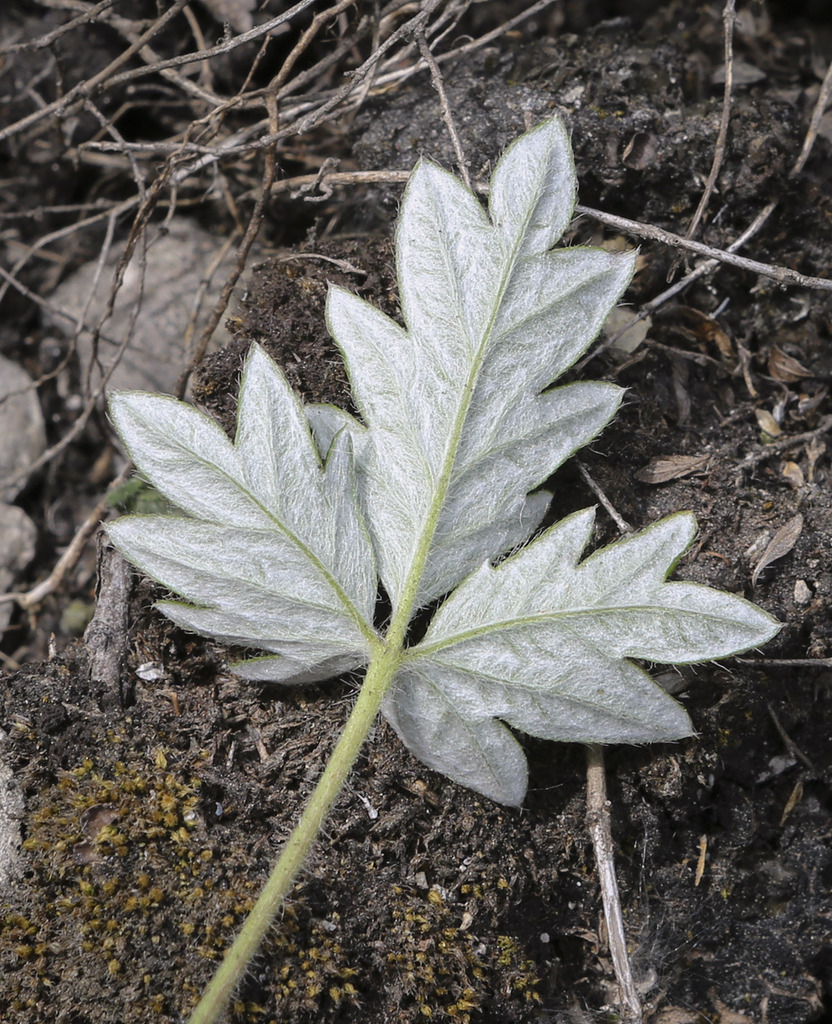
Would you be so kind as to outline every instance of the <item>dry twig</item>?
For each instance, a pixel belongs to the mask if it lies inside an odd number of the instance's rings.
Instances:
[[[614,862],[614,850],[606,788],[603,752],[601,745],[591,743],[587,748],[587,804],[586,821],[592,840],[599,877],[610,952],[620,992],[621,1009],[624,1019],[629,1022],[641,1022],[643,1018],[641,1001],[634,982],[628,954]]]
[[[67,548],[61,556],[49,576],[27,592],[13,592],[0,595],[0,603],[16,602],[20,607],[28,610],[37,608],[45,598],[59,589],[62,585],[67,575],[78,562],[87,542],[94,533],[102,519],[110,509],[109,493],[100,499],[89,514]],[[132,464],[128,463],[113,481],[110,488],[112,490],[127,480],[133,470]]]
[[[471,185],[467,163],[458,134],[444,85],[442,74],[427,42],[423,28],[417,35],[420,52],[424,60],[429,67],[433,86],[439,97],[441,111],[456,155],[459,171],[466,186],[470,189]]]
[[[192,356],[191,362],[181,375],[174,392],[179,398],[183,397],[192,371],[204,356],[211,338],[227,306],[234,288],[242,273],[252,245],[259,231],[275,177],[276,165],[274,149],[267,151],[261,191],[238,250],[234,266],[226,281]],[[276,130],[277,124],[277,103],[272,99],[270,103],[272,119]]]
[[[832,668],[832,657],[825,658],[760,658],[754,659],[736,658],[737,663],[763,668],[770,667],[806,667],[827,669]]]
[[[714,271],[721,262],[729,262],[714,251],[709,258],[701,263],[682,278],[642,307],[637,314],[614,334],[595,347],[575,368],[579,371],[598,355],[613,345],[618,338],[700,278]],[[817,136],[818,126],[832,94],[832,61],[827,69],[809,124],[800,153],[789,173],[789,178],[794,178],[801,172],[807,161]],[[771,201],[765,206],[741,235],[721,253],[731,254],[731,262],[738,267],[762,274],[756,261],[745,261],[733,254],[759,233],[778,205],[777,201]],[[778,268],[778,274],[764,274],[783,284],[791,284],[823,290],[832,290],[832,279],[820,278],[807,278],[787,268]],[[620,229],[627,231],[624,220],[606,214],[595,218],[611,226],[617,226],[614,221],[620,221]],[[661,229],[651,227],[650,231],[655,233],[641,235],[663,241]],[[706,255],[707,247],[695,248],[691,239],[685,240],[685,246]],[[591,216],[596,216],[595,212],[585,208],[575,207]]]
[[[739,477],[774,455],[778,454],[820,437],[832,430],[832,415],[827,415],[820,422],[816,428],[780,439],[769,444],[764,445],[761,449],[750,454],[738,462],[735,468]]]
[[[622,535],[627,535],[633,533],[633,528],[615,508],[601,487],[595,481],[584,464],[580,459],[576,459],[577,468],[585,482],[608,514],[613,520]]]
[[[0,142],[44,120],[64,112],[77,101],[93,95],[104,83],[113,78],[117,70],[130,60],[141,48],[162,31],[169,22],[182,10],[188,0],[175,0],[174,4],[163,14],[130,46],[101,71],[67,91],[61,98],[40,108],[0,131]]]
[[[601,223],[632,236],[658,241],[669,246],[709,257],[716,264],[721,263],[769,278],[784,286],[802,287],[817,290],[832,291],[832,279],[807,276],[785,267],[760,262],[736,255],[735,249],[740,247],[751,238],[750,229],[726,249],[719,249],[648,224],[611,214],[578,204],[575,208],[576,213],[588,216]],[[331,186],[351,186],[363,184],[406,184],[410,171],[374,171],[332,172],[303,175],[285,179],[275,183],[272,194],[301,190],[306,186],[320,184]],[[481,183],[474,183],[473,188],[481,194],[487,194],[487,189]],[[628,329],[641,318],[635,317],[624,329]],[[685,278],[682,287],[690,283],[689,278]]]
[[[725,76],[722,112],[712,165],[703,193],[685,237],[689,239],[694,237],[716,185],[716,181],[724,159],[733,98],[733,33],[736,17],[735,0],[726,0],[723,11],[724,33],[724,70]]]

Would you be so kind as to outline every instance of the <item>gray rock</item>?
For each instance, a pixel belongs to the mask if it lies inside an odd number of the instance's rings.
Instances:
[[[95,388],[116,357],[118,345],[132,332],[131,340],[110,380],[109,390],[130,389],[171,392],[189,359],[185,334],[196,303],[200,306],[192,341],[197,341],[236,257],[233,246],[211,275],[207,290],[199,301],[201,285],[225,241],[202,230],[186,219],[177,219],[163,235],[151,227],[143,281],[140,255],[137,250],[125,273],[112,316],[104,323],[91,383]],[[79,320],[83,313],[86,327],[95,327],[105,311],[116,265],[124,250],[124,244],[113,247],[85,315],[84,308],[93,286],[97,260],[83,266],[59,286],[50,298],[51,304]],[[93,355],[92,334],[84,330],[78,340],[79,357],[85,375]],[[47,319],[48,326],[66,336],[73,335],[71,322],[57,317]],[[211,351],[225,344],[231,339],[221,320],[214,334]]]
[[[16,475],[29,466],[42,454],[46,447],[45,426],[39,402],[30,377],[22,368],[0,355],[0,501],[12,501],[27,482],[25,476],[13,483],[3,484],[5,479]]]
[[[35,525],[22,509],[0,502],[0,594],[7,593],[14,581],[34,557],[37,532]],[[0,634],[5,629],[10,620],[13,606],[9,603],[0,603]]]

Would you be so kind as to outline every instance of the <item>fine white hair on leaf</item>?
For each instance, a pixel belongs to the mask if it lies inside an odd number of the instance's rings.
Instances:
[[[266,352],[252,345],[242,375],[235,442],[205,415],[168,397],[122,392],[110,401],[112,419],[140,473],[183,512],[181,516],[128,516],[110,525],[110,537],[130,560],[181,598],[158,607],[182,627],[263,653],[234,667],[243,678],[303,684],[380,662],[395,667],[382,712],[414,755],[458,782],[505,804],[520,804],[527,786],[526,758],[511,728],[551,740],[638,743],[679,738],[693,732],[687,713],[631,659],[671,664],[711,660],[764,644],[780,627],[772,617],[737,596],[666,578],[694,540],[693,515],[680,513],[583,558],[593,532],[594,509],[580,511],[538,534],[551,496],[538,489],[568,457],[595,438],[620,408],[623,389],[606,382],[560,383],[564,374],[587,349],[631,279],[636,255],[589,248],[553,249],[570,221],[577,196],[570,143],[561,121],[551,117],[510,145],[493,172],[488,209],[454,176],[429,161],[419,161],[405,190],[395,239],[403,326],[343,288],[329,289],[326,318],[349,375],[358,418],[330,406],[303,406]],[[419,644],[407,647],[404,627],[421,608],[444,597]],[[379,580],[393,607],[386,632],[373,624]]]

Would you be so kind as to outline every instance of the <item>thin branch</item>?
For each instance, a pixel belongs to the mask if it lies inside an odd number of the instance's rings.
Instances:
[[[636,324],[699,279],[717,268],[724,261],[721,251],[715,250],[710,258],[701,263],[682,278],[642,307],[637,315],[597,346],[574,367],[578,372]],[[809,125],[800,154],[789,172],[789,177],[796,177],[802,170],[810,154],[817,136],[817,129],[832,92],[832,63],[829,64]],[[744,269],[774,278],[783,284],[791,283],[810,288],[832,291],[832,280],[823,278],[806,278],[787,268],[777,268],[778,274],[771,274],[747,265]],[[744,245],[760,231],[779,204],[776,199],[765,206],[746,229],[724,252],[732,254]],[[603,219],[587,208],[576,207],[577,211],[586,213],[614,227],[617,219],[622,230],[627,230],[624,219],[605,214]],[[670,234],[651,227],[657,234],[647,234],[642,237],[652,237],[660,241],[670,241],[660,236]],[[690,247],[694,250],[691,239],[670,243]],[[704,255],[708,255],[705,251],[709,246],[699,250]],[[731,257],[739,261],[743,258]]]
[[[100,2],[89,8],[74,18],[50,32],[35,39],[0,47],[0,55],[11,54],[18,52],[48,48],[62,36],[72,31],[79,26],[97,21],[103,13],[122,0],[100,0]]]
[[[340,0],[334,6],[316,14],[309,25],[283,62],[278,73],[270,84],[264,95],[269,98],[275,99],[280,95],[280,91],[287,81],[291,72],[299,59],[308,48],[323,26],[352,5],[353,0]],[[278,131],[275,123],[273,130]]]
[[[437,61],[441,64],[463,54],[480,48],[511,31],[519,25],[548,7],[550,7],[561,0],[539,0],[517,15],[481,36],[454,49],[437,56]],[[413,73],[421,69],[417,67],[413,69]]]
[[[790,173],[791,177],[796,177],[803,169],[808,159],[817,137],[819,125],[824,113],[832,98],[832,62],[830,62],[824,77],[800,154]]]
[[[694,237],[716,185],[716,181],[724,158],[732,105],[733,91],[733,33],[736,17],[735,0],[726,0],[723,11],[724,33],[724,57],[725,79],[721,120],[712,164],[705,188],[690,225],[686,233],[686,238],[690,239]]]
[[[259,231],[269,198],[276,171],[275,148],[266,151],[262,187],[245,233],[238,249],[235,264],[225,283],[220,296],[201,335],[190,362],[178,381],[174,393],[179,399],[183,396],[193,369],[202,359],[212,336],[227,306],[234,288],[244,268],[251,247]],[[276,130],[277,124],[277,104],[273,98],[270,102],[270,114]]]
[[[423,58],[430,70],[432,84],[438,95],[443,118],[453,145],[459,170],[465,185],[470,189],[471,185],[467,161],[464,154],[445,89],[443,76],[428,44],[423,28],[417,35],[418,46]]]
[[[600,503],[613,520],[622,535],[627,535],[633,533],[633,528],[615,508],[602,489],[595,481],[584,464],[580,459],[575,459],[578,469],[582,477],[590,489],[595,495]]]
[[[789,268],[764,263],[736,255],[734,249],[742,246],[751,237],[748,230],[726,249],[718,249],[692,239],[688,239],[660,228],[577,204],[574,212],[591,217],[599,222],[634,236],[649,239],[709,257],[715,263],[722,263],[772,279],[785,286],[790,285],[820,290],[832,291],[832,279],[813,277],[797,273]],[[276,182],[272,194],[295,190],[303,191],[305,187],[317,184],[330,186],[368,184],[406,184],[410,171],[357,171],[353,172],[331,172],[302,175]],[[475,182],[473,189],[483,195],[487,194],[487,187]],[[626,330],[640,318],[635,317]]]
[[[815,775],[819,774],[816,767],[788,734],[780,721],[771,704],[766,701],[766,707],[778,733],[787,748],[794,757],[799,760]]]
[[[350,116],[353,120],[366,100],[374,84],[379,69],[376,65],[365,78],[355,97],[356,106]],[[367,24],[366,29],[371,32],[371,41],[370,48],[372,53],[379,46],[381,39],[381,29],[380,18],[376,7],[373,19],[367,18]]]
[[[198,343],[194,345],[193,340],[198,318],[203,306],[206,294],[213,280],[213,276],[224,261],[229,252],[244,232],[240,229],[232,233],[219,248],[204,271],[198,287],[194,295],[188,324],[183,335],[183,349],[188,355],[188,365],[180,379],[186,381],[204,354],[216,325],[206,339],[202,334]],[[184,385],[181,393],[174,387],[174,394],[181,398],[184,394]],[[237,263],[240,258],[240,248],[237,250]],[[249,249],[245,249],[245,257],[247,257]],[[202,352],[198,357],[197,352]]]
[[[5,139],[53,115],[64,111],[76,101],[92,95],[96,89],[107,81],[145,45],[165,28],[168,23],[182,10],[188,0],[175,0],[174,4],[156,20],[152,26],[135,42],[98,73],[79,83],[60,98],[20,119],[4,129],[0,130],[0,141]]]
[[[770,667],[806,667],[827,669],[832,668],[832,657],[825,658],[761,658],[755,659],[737,658],[733,659],[740,664],[763,668]]]
[[[587,744],[587,802],[586,823],[591,836],[598,870],[610,952],[617,981],[619,986],[622,1015],[624,1019],[634,1024],[643,1020],[641,1000],[635,986],[628,954],[614,862],[614,846],[612,838],[609,805],[607,798],[603,752],[599,744]]]
[[[783,438],[777,441],[764,445],[762,449],[747,456],[740,461],[736,467],[737,473],[741,475],[772,456],[794,448],[805,442],[810,441],[832,431],[832,415],[827,415],[820,422],[817,427],[809,431]]]
[[[86,544],[97,528],[101,520],[110,508],[109,493],[126,481],[133,471],[132,463],[128,463],[113,481],[106,495],[99,500],[80,527],[48,577],[27,592],[13,592],[0,596],[0,603],[15,602],[24,609],[33,609],[39,606],[45,598],[54,592],[62,585],[65,578],[79,560]]]
[[[216,95],[214,91],[171,68],[160,67],[165,61],[148,45],[144,45],[137,53],[145,64],[144,68],[134,69],[135,72],[146,75],[158,70],[162,77],[187,95],[209,105],[212,109],[222,102],[222,98]],[[139,37],[131,19],[119,17],[110,17],[107,22],[129,43],[135,43]],[[183,13],[191,25],[192,13],[188,4]],[[107,84],[112,88],[120,83],[122,76],[118,76]]]
[[[290,136],[309,132],[325,121],[328,114],[347,100],[367,74],[372,71],[385,53],[408,35],[415,33],[427,20],[443,0],[430,0],[423,9],[388,37],[360,66],[349,73],[349,81],[335,92],[322,104],[299,104],[292,113],[306,110],[285,128],[272,131],[267,123],[260,122],[237,133],[237,143],[223,145],[178,170],[171,180],[175,186],[199,170],[220,159],[231,156],[248,155],[259,149],[267,148]],[[253,135],[263,131],[264,126],[268,134],[252,142],[248,141]],[[284,110],[284,120],[290,115]]]
[[[718,249],[664,230],[660,228],[599,211],[576,204],[575,211],[591,217],[601,223],[636,236],[653,240],[709,257],[714,263],[702,270],[696,267],[699,276],[720,262],[728,264],[742,270],[768,277],[784,285],[791,285],[822,290],[832,291],[832,279],[807,276],[785,267],[777,267],[736,255],[734,250],[751,238],[748,230],[727,249]],[[683,286],[687,286],[691,280],[689,275],[683,280]],[[766,206],[764,219],[768,219],[771,211]],[[754,224],[758,231],[760,218],[759,214]]]
[[[52,215],[72,213],[83,213],[92,210],[98,211],[104,215],[117,205],[116,201],[103,199],[97,199],[92,201],[72,204],[57,204],[37,207],[32,209],[23,209],[9,210],[0,212],[0,222],[12,220],[29,219],[42,219]],[[8,239],[7,244],[16,240]]]
[[[321,106],[276,132],[271,132],[254,143],[252,148],[265,148],[291,135],[304,134],[316,127],[355,90],[356,85],[372,70],[386,52],[405,38],[417,34],[437,8],[442,4],[444,0],[427,0],[422,9],[386,39],[360,66],[349,73],[349,82],[335,92],[333,96]]]
[[[82,410],[60,439],[46,450],[28,466],[0,480],[0,487],[9,486],[27,477],[48,463],[57,455],[64,450],[80,435],[106,389],[109,382],[131,340],[132,327],[138,314],[138,305],[133,313],[131,327],[124,339],[119,343],[112,363],[104,374]],[[123,278],[125,270],[153,209],[161,187],[158,182],[154,182],[147,200],[137,214],[136,221],[123,253],[117,265],[107,307],[101,316],[98,325],[93,332],[93,359],[97,340],[101,337],[100,328],[112,315],[115,299]],[[37,297],[39,304],[48,305],[45,301]],[[4,270],[0,265],[0,275],[7,276]]]
[[[300,0],[295,5],[272,19],[209,49],[196,51],[159,61],[141,68],[132,69],[117,76],[110,82],[112,87],[158,72],[211,59],[216,56],[225,55],[242,46],[270,34],[319,0]]]
[[[320,105],[319,98],[310,99],[282,112],[284,122],[297,118],[275,136],[266,135],[252,142],[247,141],[267,129],[267,122],[260,121],[238,132],[236,141],[210,151],[198,161],[198,166],[183,168],[178,173],[177,181],[184,180],[195,171],[223,158],[247,155],[255,149],[262,148],[286,137],[307,132],[318,126],[335,107],[343,104],[343,114],[353,110],[360,97],[363,103],[363,90],[359,90],[353,95],[352,85],[347,85],[330,93],[324,110]],[[535,4],[495,29],[472,41],[435,57],[439,65],[462,54],[481,48],[559,0],[539,0]],[[411,65],[384,73],[378,72],[371,95],[377,95],[394,83],[399,84],[424,70],[428,66],[420,59]],[[402,26],[378,48],[383,52],[406,35],[412,34],[439,4],[432,3],[429,10],[424,10]],[[362,78],[375,70],[380,54],[375,52],[360,66],[348,74]],[[400,65],[401,53],[384,63]],[[306,119],[300,116],[303,112],[308,112]]]

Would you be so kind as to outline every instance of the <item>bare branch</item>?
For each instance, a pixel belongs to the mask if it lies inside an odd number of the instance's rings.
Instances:
[[[67,575],[78,562],[89,538],[93,535],[101,520],[110,508],[109,497],[106,495],[98,501],[81,526],[47,578],[27,592],[8,593],[0,596],[0,603],[16,602],[23,609],[32,609],[38,607],[45,598],[60,588]],[[112,483],[110,490],[125,482],[133,471],[132,463],[128,463]]]
[[[686,233],[686,238],[690,239],[694,237],[715,187],[717,178],[724,158],[732,105],[733,89],[733,31],[736,18],[735,0],[725,0],[723,13],[724,31],[724,67],[725,77],[723,103],[720,125],[712,164],[705,188],[690,225]]]
[[[97,21],[103,13],[121,1],[119,0],[100,0],[100,2],[94,5],[74,18],[48,33],[35,39],[20,43],[11,44],[7,46],[0,47],[0,55],[47,48],[64,35],[83,25]]]
[[[619,986],[622,1015],[626,1021],[640,1024],[643,1018],[641,1001],[634,982],[628,954],[614,862],[614,850],[606,788],[603,749],[599,744],[588,744],[587,749],[587,802],[586,823],[591,836],[597,864],[610,952],[617,981]]]
[[[751,234],[747,231],[727,249],[718,249],[672,233],[651,225],[647,225],[586,207],[577,204],[575,210],[613,228],[642,238],[646,238],[708,257],[716,264],[721,262],[774,280],[781,284],[823,290],[832,291],[832,279],[812,277],[801,274],[788,268],[774,266],[736,255],[734,251],[750,238]],[[684,285],[690,284],[689,278],[684,278]]]
[[[35,111],[0,131],[0,141],[5,139],[51,116],[67,109],[78,100],[90,96],[101,86],[115,75],[116,71],[126,63],[148,42],[162,31],[165,27],[183,8],[188,0],[175,0],[174,4],[132,45],[123,52],[101,71],[71,89],[59,99]]]
[[[832,291],[832,279],[807,276],[785,267],[764,263],[736,255],[734,249],[742,246],[751,237],[752,229],[748,230],[726,249],[719,249],[673,233],[660,228],[577,204],[574,211],[632,236],[654,240],[673,247],[693,252],[708,257],[716,263],[724,263],[774,280],[781,284],[820,290]],[[371,184],[406,184],[410,171],[358,171],[303,175],[275,182],[274,194],[285,191],[303,190],[306,186],[318,184],[329,186]],[[481,194],[487,194],[487,188],[476,182],[472,188]],[[687,277],[684,283],[690,283]]]
[[[433,86],[438,94],[443,117],[455,151],[459,170],[466,187],[471,187],[467,163],[458,134],[444,85],[442,74],[427,42],[423,28],[417,35],[419,49],[425,62],[429,67]]]
[[[791,176],[797,176],[803,169],[810,155],[817,137],[819,125],[824,113],[832,98],[832,62],[830,62],[824,77],[814,109],[810,120],[810,124],[799,156],[791,172]]]
[[[191,372],[203,357],[212,336],[229,302],[233,289],[242,273],[251,247],[259,231],[275,177],[276,167],[275,150],[267,150],[261,192],[238,250],[235,264],[223,288],[220,296],[203,331],[192,357],[191,362],[178,380],[174,393],[180,398],[184,395]],[[270,102],[270,114],[275,130],[277,126],[277,102],[272,98]]]

